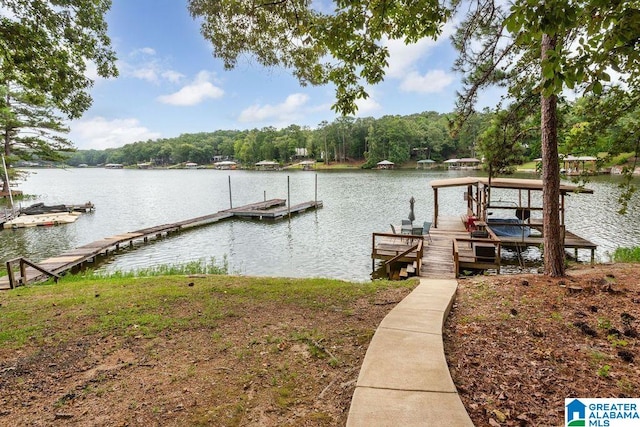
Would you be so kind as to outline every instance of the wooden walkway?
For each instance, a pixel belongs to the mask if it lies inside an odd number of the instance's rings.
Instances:
[[[166,224],[108,237],[64,252],[58,256],[41,261],[35,265],[20,258],[7,261],[7,268],[9,275],[0,278],[0,290],[6,290],[16,286],[43,281],[53,277],[59,276],[73,269],[82,267],[85,263],[94,261],[98,256],[105,256],[120,249],[124,245],[133,246],[135,241],[142,241],[146,243],[149,239],[154,239],[187,229],[206,225],[230,218],[247,218],[265,220],[276,220],[322,207],[322,201],[311,201],[288,207],[284,199],[273,199],[221,211],[212,214],[194,218],[179,222]],[[16,263],[20,263],[20,280],[13,283],[8,276],[12,274],[12,265]]]
[[[421,276],[436,279],[456,279],[456,274],[454,266],[453,247],[453,240],[456,238],[468,238],[469,234],[466,230],[460,218],[446,217],[439,218],[438,228],[431,228],[430,233],[432,240],[429,244],[425,245],[423,254]]]

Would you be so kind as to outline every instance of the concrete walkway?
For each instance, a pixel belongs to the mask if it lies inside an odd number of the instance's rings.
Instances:
[[[421,278],[419,286],[396,306],[383,320],[376,331],[367,351],[359,374],[346,425],[350,427],[393,426],[437,426],[464,427],[473,425],[459,397],[450,375],[444,352],[442,333],[444,323],[452,304],[457,286],[456,280]]]

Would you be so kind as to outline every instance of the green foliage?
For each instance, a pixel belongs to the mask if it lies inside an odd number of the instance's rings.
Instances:
[[[640,262],[640,246],[637,247],[629,248],[618,247],[613,254],[613,259],[615,262],[636,263]]]
[[[524,147],[522,142],[526,135],[526,131],[522,128],[527,125],[518,113],[522,109],[516,109],[509,111],[501,111],[494,114],[489,126],[480,136],[478,140],[478,150],[484,157],[484,167],[488,170],[491,177],[501,174],[508,174],[514,172],[515,165],[521,164],[524,159]]]
[[[61,119],[56,116],[53,105],[47,96],[33,90],[28,90],[11,83],[0,86],[0,127],[3,137],[0,146],[2,146],[9,175],[9,180],[14,181],[21,179],[25,173],[12,168],[12,164],[19,160],[29,160],[60,161],[65,158],[63,153],[73,150],[73,144],[62,136],[68,129]],[[4,170],[0,169],[0,189],[7,191],[8,184]]]
[[[212,43],[214,56],[223,60],[225,67],[230,70],[235,67],[240,56],[250,54],[265,67],[283,66],[291,69],[301,84],[321,85],[331,83],[335,84],[336,102],[332,108],[344,115],[353,114],[357,109],[356,100],[369,97],[363,84],[375,84],[383,81],[389,53],[382,39],[404,39],[411,44],[423,38],[437,36],[451,12],[442,3],[434,0],[407,0],[392,2],[336,1],[334,9],[320,2],[298,1],[256,3],[234,0],[189,0],[189,9],[193,17],[201,20],[201,31],[204,37]]]
[[[610,164],[619,166],[624,165],[633,157],[635,157],[635,153],[621,153],[617,155],[612,157],[609,162]]]
[[[611,365],[606,364],[602,366],[597,370],[597,375],[602,378],[608,378],[610,375],[611,367],[612,369]]]
[[[19,175],[11,166],[15,161],[35,159],[53,161],[63,160],[63,153],[73,150],[73,144],[62,136],[68,129],[57,115],[60,111],[71,119],[77,118],[91,106],[91,98],[88,92],[93,83],[87,72],[88,65],[95,65],[97,74],[106,78],[117,75],[115,54],[111,49],[104,17],[111,4],[110,0],[41,1],[3,0],[0,4],[0,126],[3,136],[0,145],[6,157],[11,180],[20,179]],[[2,189],[6,191],[9,184],[2,173]]]
[[[126,272],[119,271],[111,272],[105,272],[93,270],[88,270],[80,274],[68,276],[70,280],[105,279],[112,278],[126,278],[147,277],[160,276],[183,275],[205,274],[220,275],[229,274],[229,268],[226,256],[221,263],[218,263],[214,257],[209,260],[196,260],[180,264],[162,264],[146,268],[142,268]]]
[[[0,75],[2,83],[15,83],[24,88],[46,96],[52,101],[56,108],[64,113],[70,118],[76,118],[89,108],[92,100],[88,92],[93,82],[87,75],[87,66],[93,63],[99,76],[107,78],[118,75],[115,66],[115,52],[111,49],[104,17],[111,5],[111,0],[85,0],[63,1],[45,0],[41,1],[3,0],[1,4],[0,21]]]
[[[327,163],[366,160],[369,168],[385,158],[397,163],[428,158],[440,161],[453,156],[463,157],[472,155],[477,137],[487,125],[490,113],[476,114],[455,136],[449,133],[450,115],[433,112],[424,112],[407,116],[385,116],[378,119],[364,118],[339,117],[333,122],[322,122],[316,130],[294,125],[279,130],[271,127],[246,131],[234,130],[220,130],[209,133],[184,134],[180,137],[136,142],[119,148],[103,150],[80,150],[70,155],[66,163],[75,166],[82,164],[95,165],[109,163],[120,163],[128,165],[150,162],[156,166],[166,166],[188,161],[204,164],[211,163],[214,158],[229,157],[251,166],[260,160],[273,159],[285,164],[296,160],[292,156],[297,148],[306,148],[308,156]]]

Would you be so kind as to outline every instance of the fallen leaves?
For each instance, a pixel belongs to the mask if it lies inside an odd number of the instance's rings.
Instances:
[[[554,279],[539,275],[505,276],[481,276],[460,281],[456,302],[445,326],[445,350],[452,375],[464,403],[475,425],[510,426],[541,425],[562,425],[564,420],[564,399],[568,397],[637,397],[640,392],[640,377],[638,368],[634,365],[639,345],[637,330],[640,326],[637,316],[640,297],[640,265],[607,265],[570,271],[566,278]]]

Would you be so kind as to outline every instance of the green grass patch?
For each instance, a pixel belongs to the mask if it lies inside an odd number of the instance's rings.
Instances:
[[[616,249],[613,254],[613,259],[615,262],[630,263],[640,263],[640,246],[636,247],[630,248],[625,248],[621,247]]]
[[[635,156],[635,152],[632,152],[628,153],[621,153],[611,158],[608,164],[611,165],[617,166],[621,166],[625,164],[630,161],[631,158]]]
[[[160,333],[184,330],[188,328],[207,327],[214,329],[221,319],[237,316],[238,308],[261,302],[280,302],[297,306],[318,309],[346,310],[349,304],[361,297],[375,298],[376,291],[387,288],[416,287],[416,281],[380,281],[357,283],[327,279],[257,278],[220,275],[210,275],[199,277],[174,276],[126,277],[102,277],[92,274],[80,276],[66,276],[56,284],[51,282],[18,288],[0,293],[0,348],[19,348],[29,345],[46,345],[64,340],[73,334],[152,337]]]
[[[539,162],[531,161],[518,166],[517,165],[517,170],[530,170],[535,171],[537,168],[537,163]]]

